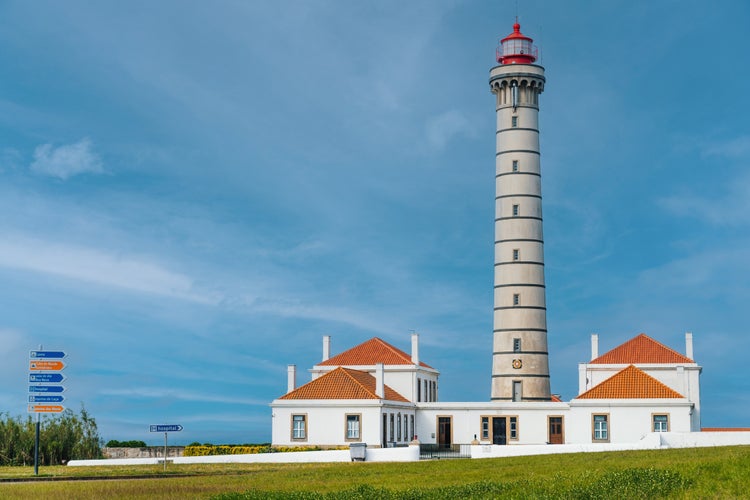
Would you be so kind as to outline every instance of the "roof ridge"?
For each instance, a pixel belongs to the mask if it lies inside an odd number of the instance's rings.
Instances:
[[[393,352],[403,360],[411,362],[411,357],[407,356],[407,354],[403,351],[382,339],[378,337],[374,337],[374,339],[380,342],[387,348]]]
[[[693,359],[658,341],[646,334],[642,332],[637,335],[616,346],[590,361],[589,364],[623,364],[627,363],[654,364],[696,363]]]
[[[686,397],[664,383],[639,368],[633,364],[629,364],[627,367],[621,370],[579,395],[573,399],[651,399],[674,398],[682,398]],[[591,394],[608,390],[610,386],[619,383],[621,379],[625,379],[631,372],[634,377],[638,377],[652,385],[657,387],[667,395],[663,396],[650,397],[642,396],[628,397],[610,396],[604,395],[604,397],[591,396]],[[629,386],[625,389],[632,389]],[[641,390],[641,393],[645,391]]]
[[[381,398],[374,392],[372,392],[362,383],[355,377],[349,372],[352,371],[366,375],[373,376],[368,373],[363,371],[351,369],[340,366],[331,372],[331,373],[339,369],[343,371],[353,382],[359,386],[369,394],[379,399],[383,399],[385,395]]]

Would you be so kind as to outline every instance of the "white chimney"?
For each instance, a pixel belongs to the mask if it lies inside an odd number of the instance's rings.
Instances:
[[[419,360],[419,333],[411,333],[411,360],[413,364],[419,366],[420,361]]]
[[[598,345],[598,334],[594,333],[592,334],[591,335],[591,359],[593,360],[599,357],[598,350],[599,352]]]
[[[291,392],[296,389],[296,365],[290,364],[288,367],[288,384],[287,393]]]
[[[686,332],[685,336],[686,348],[686,357],[690,358],[691,360],[694,359],[693,342],[693,337],[692,332]]]
[[[330,335],[326,335],[324,336],[323,337],[323,356],[322,361],[327,361],[330,357],[330,351],[331,337]]]
[[[376,386],[375,390],[376,394],[379,398],[384,399],[385,395],[384,372],[384,363],[377,363],[375,366],[375,372]]]

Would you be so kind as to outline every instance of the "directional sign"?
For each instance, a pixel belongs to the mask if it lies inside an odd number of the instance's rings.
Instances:
[[[28,412],[45,413],[59,413],[65,410],[64,406],[58,405],[28,405]]]
[[[29,392],[31,393],[35,392],[54,393],[62,393],[66,389],[62,386],[51,385],[34,385],[29,387]]]
[[[178,432],[183,430],[183,426],[179,425],[150,425],[150,432]]]
[[[61,359],[66,357],[66,353],[63,351],[46,351],[40,350],[38,351],[30,351],[29,357],[32,359],[40,358],[51,359]]]
[[[58,383],[62,382],[65,378],[64,374],[58,373],[29,373],[29,382],[42,383]]]
[[[62,361],[45,361],[29,360],[29,370],[34,371],[59,371],[64,369],[65,365]]]
[[[65,400],[65,396],[61,395],[28,395],[28,403],[60,403]]]

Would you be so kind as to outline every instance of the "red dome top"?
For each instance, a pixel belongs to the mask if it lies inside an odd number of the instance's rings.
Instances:
[[[501,40],[496,52],[496,59],[501,64],[531,64],[536,60],[537,50],[532,41],[534,40],[522,34],[520,30],[520,25],[517,21],[513,26],[513,32]]]

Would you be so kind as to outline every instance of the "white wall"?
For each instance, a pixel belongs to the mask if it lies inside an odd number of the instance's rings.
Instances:
[[[593,425],[592,420],[594,414],[608,414],[608,430],[610,443],[631,443],[639,441],[645,436],[652,432],[652,424],[653,414],[669,414],[669,428],[671,432],[691,432],[691,404],[685,399],[655,399],[631,400],[574,400],[570,402],[570,422],[574,425],[567,425],[565,442],[578,444],[593,443],[592,433]]]
[[[400,440],[398,430],[394,432],[394,441],[400,444],[407,444],[411,438],[404,433],[404,419],[415,414],[414,405],[410,403],[399,403],[391,402],[383,403],[379,400],[295,400],[291,401],[277,400],[272,403],[273,418],[272,431],[272,444],[279,446],[304,446],[308,445],[333,446],[347,445],[352,442],[365,442],[371,447],[380,446],[382,441],[383,412],[388,415],[387,423],[390,427],[390,415],[394,414],[394,424],[397,424],[397,415],[401,413],[401,435]],[[346,440],[346,414],[360,414],[361,439],[357,441]],[[293,414],[305,414],[307,423],[307,438],[303,440],[292,440],[292,418]],[[390,433],[388,433],[386,441],[390,441]]]
[[[452,444],[470,444],[475,435],[481,442],[481,416],[518,416],[518,440],[509,440],[508,444],[544,444],[548,441],[547,430],[547,416],[563,416],[565,426],[568,425],[568,404],[564,403],[542,402],[538,403],[532,402],[514,403],[510,402],[484,403],[422,403],[417,405],[417,435],[421,443],[437,443],[438,432],[437,423],[439,416],[452,416]]]

